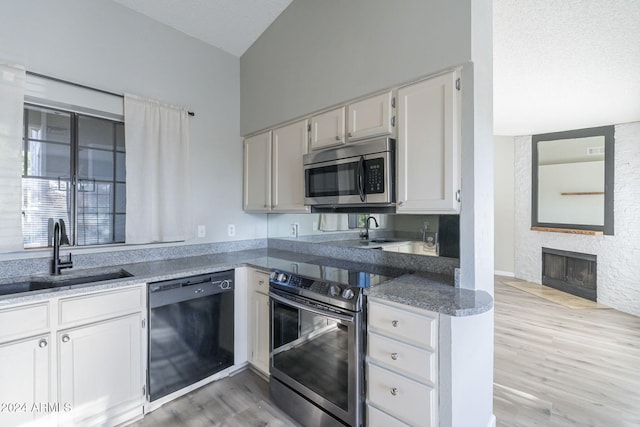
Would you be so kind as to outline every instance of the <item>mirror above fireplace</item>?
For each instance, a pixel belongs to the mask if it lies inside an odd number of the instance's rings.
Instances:
[[[535,135],[532,139],[532,229],[540,231],[560,231],[584,234],[603,234],[612,235],[614,230],[613,212],[614,150],[614,126],[601,127]]]

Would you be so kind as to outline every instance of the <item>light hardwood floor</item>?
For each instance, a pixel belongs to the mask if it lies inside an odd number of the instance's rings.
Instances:
[[[523,426],[594,426],[611,427],[640,426],[640,318],[609,309],[595,308],[572,308],[542,298],[506,284],[518,279],[495,277],[495,332],[494,411],[499,427]],[[296,424],[269,401],[267,383],[249,370],[235,376],[218,381],[186,395],[145,416],[136,426],[295,426]]]
[[[499,426],[601,426],[605,427],[640,426],[640,318],[609,309],[595,308],[572,308],[540,298],[504,283],[515,279],[495,277],[495,327],[494,410]]]

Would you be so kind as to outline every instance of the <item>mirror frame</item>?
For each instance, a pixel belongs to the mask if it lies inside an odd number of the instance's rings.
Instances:
[[[584,230],[601,232],[606,235],[614,235],[614,171],[615,167],[614,158],[614,126],[599,127],[534,135],[532,137],[532,171],[531,175],[532,179],[531,204],[531,227],[537,227],[555,229]],[[605,147],[604,218],[604,226],[564,223],[544,223],[538,221],[538,142],[590,137],[603,136],[605,140]]]

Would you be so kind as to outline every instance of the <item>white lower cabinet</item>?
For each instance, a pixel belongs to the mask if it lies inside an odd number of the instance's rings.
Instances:
[[[59,376],[59,400],[69,404],[73,410],[68,413],[62,412],[64,424],[83,425],[90,419],[96,424],[103,424],[112,417],[135,409],[142,404],[143,391],[141,325],[141,314],[137,313],[108,321],[58,332]]]
[[[438,314],[376,299],[370,297],[368,305],[367,376],[367,426],[438,426],[438,365],[437,361],[438,337]]]
[[[43,303],[17,305],[0,310],[0,404],[13,404],[12,408],[0,412],[0,425],[84,425],[117,425],[142,415],[144,405],[145,332],[143,321],[146,317],[146,285],[142,284],[113,290],[93,292],[71,297],[52,298]]]
[[[249,348],[248,355],[249,361],[254,367],[264,374],[269,375],[269,321],[270,309],[268,292],[269,290],[269,273],[255,269],[249,269],[248,275],[249,281],[248,291],[249,293],[249,313],[248,330]]]
[[[40,405],[52,402],[50,374],[50,335],[46,334],[0,345],[0,404],[4,406],[0,412],[0,425],[7,426],[27,425],[40,423],[44,425],[51,422],[51,414],[46,410],[40,410]]]

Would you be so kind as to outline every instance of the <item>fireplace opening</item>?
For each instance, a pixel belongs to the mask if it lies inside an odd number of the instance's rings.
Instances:
[[[595,255],[551,249],[542,247],[542,284],[568,293],[588,299],[593,301],[597,301],[597,256]]]

